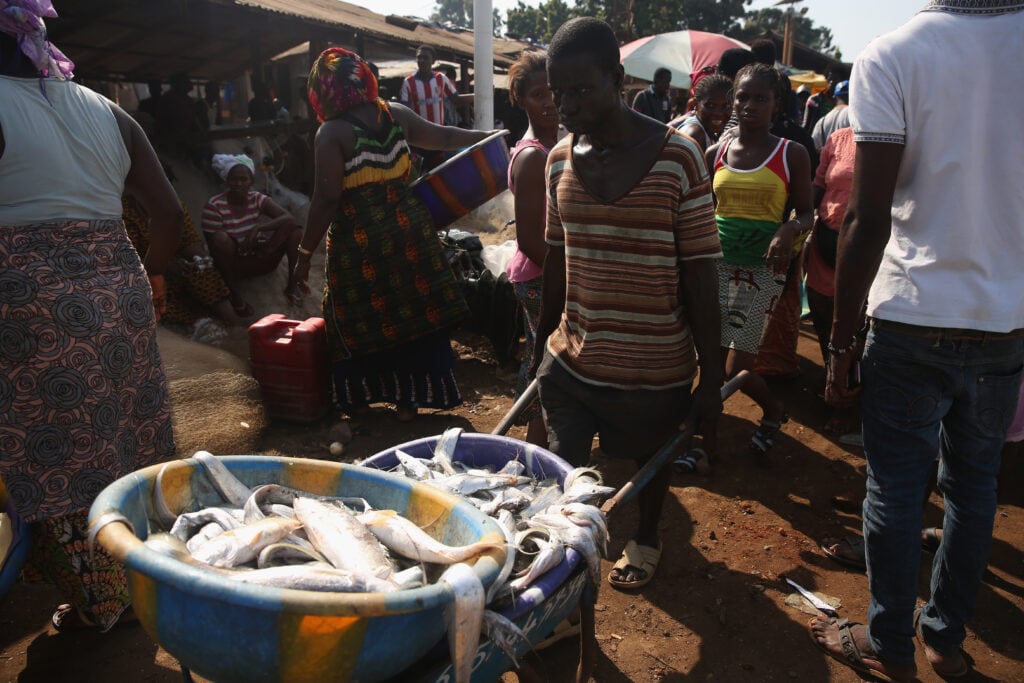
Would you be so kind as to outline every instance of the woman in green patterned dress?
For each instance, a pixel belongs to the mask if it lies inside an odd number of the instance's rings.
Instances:
[[[451,150],[471,146],[491,133],[431,124],[403,105],[381,101],[376,80],[367,63],[354,53],[337,47],[323,51],[309,74],[309,100],[321,123],[315,141],[315,185],[294,278],[301,292],[308,293],[309,257],[326,232],[326,273],[323,306],[330,345],[337,402],[347,413],[359,412],[371,403],[396,403],[398,419],[408,421],[415,417],[418,407],[448,409],[462,403],[455,377],[448,330],[466,316],[468,307],[446,261],[430,215],[409,190],[410,144],[424,149]]]

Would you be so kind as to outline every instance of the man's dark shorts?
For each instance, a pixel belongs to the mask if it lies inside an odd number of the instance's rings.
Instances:
[[[691,387],[685,386],[662,390],[630,390],[589,384],[571,374],[547,352],[537,372],[542,408],[549,439],[549,450],[574,466],[585,466],[589,460],[594,436],[599,435],[601,449],[610,456],[645,461],[677,432],[692,404]]]

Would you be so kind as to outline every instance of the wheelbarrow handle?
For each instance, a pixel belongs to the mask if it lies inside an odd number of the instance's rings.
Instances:
[[[642,488],[650,482],[661,468],[665,466],[675,453],[692,438],[692,434],[686,429],[682,429],[661,447],[614,496],[605,502],[602,507],[602,511],[607,515],[618,505],[631,499]],[[740,372],[721,387],[721,397],[724,401],[741,387],[749,373],[745,370]]]
[[[539,393],[539,380],[534,378],[519,397],[513,404],[508,412],[491,432],[492,435],[504,435],[510,428],[516,419],[532,405],[537,398]]]

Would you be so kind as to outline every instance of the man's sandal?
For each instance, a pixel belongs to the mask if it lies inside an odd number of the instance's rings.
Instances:
[[[663,547],[660,541],[657,548],[637,544],[635,540],[630,540],[626,545],[620,558],[613,566],[612,570],[608,575],[607,580],[612,586],[622,589],[629,589],[642,587],[651,581],[659,563]],[[627,568],[633,568],[641,571],[643,576],[631,581],[624,579]]]
[[[783,424],[787,423],[789,419],[785,413],[780,419],[774,420],[762,419],[758,428],[751,437],[750,446],[751,450],[760,455],[766,454],[774,445],[776,436],[777,436]]]
[[[958,648],[956,652],[948,655],[943,655],[928,645],[924,638],[920,619],[923,608],[917,608],[914,613],[914,626],[917,639],[924,647],[927,660],[937,674],[943,678],[957,678],[965,676],[970,672],[971,666],[962,648]]]
[[[859,673],[879,681],[902,683],[916,680],[916,668],[912,665],[908,667],[889,666],[880,661],[873,652],[860,650],[853,632],[854,628],[865,629],[863,625],[852,623],[845,619],[815,617],[808,622],[808,629],[812,642],[821,650],[835,660]],[[819,640],[814,627],[819,622],[838,629],[839,649],[833,650]]]

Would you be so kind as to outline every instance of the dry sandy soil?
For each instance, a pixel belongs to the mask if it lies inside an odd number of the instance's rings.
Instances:
[[[823,376],[810,328],[805,326],[800,339],[801,376],[774,382],[792,418],[766,465],[757,465],[748,457],[745,445],[759,411],[743,395],[729,399],[722,421],[722,450],[711,477],[675,475],[661,529],[665,550],[655,581],[636,593],[622,593],[603,584],[598,598],[596,633],[600,650],[594,680],[611,683],[626,681],[857,681],[856,674],[825,657],[810,642],[804,625],[810,616],[785,603],[791,592],[781,578],[787,575],[810,589],[841,599],[841,615],[863,620],[867,598],[866,577],[826,559],[818,547],[820,539],[859,531],[859,516],[841,501],[861,499],[865,465],[859,450],[845,448],[820,434],[825,412],[818,397]],[[107,634],[57,634],[48,623],[58,596],[47,586],[18,583],[0,608],[0,681],[180,681],[177,663],[137,626],[120,627]],[[976,666],[970,681],[1024,681],[1024,485],[1024,465],[1018,450],[1006,458],[993,552],[966,647]],[[343,459],[358,459],[407,440],[436,434],[453,425],[488,433],[511,406],[512,372],[495,364],[485,340],[471,333],[457,333],[458,369],[465,401],[457,410],[424,414],[407,426],[382,407],[352,425],[355,433]],[[273,422],[257,437],[255,452],[327,459],[336,415],[309,427]],[[525,659],[546,682],[572,681],[578,657],[577,645],[570,639]],[[627,505],[610,519],[613,561],[633,530],[635,508]],[[633,474],[630,463],[597,459],[610,485],[620,486]],[[941,522],[941,499],[933,495],[925,515],[930,526]],[[918,663],[922,681],[938,681],[919,652]],[[927,595],[928,567],[921,568],[920,596]],[[507,673],[502,680],[517,681],[516,673]]]

